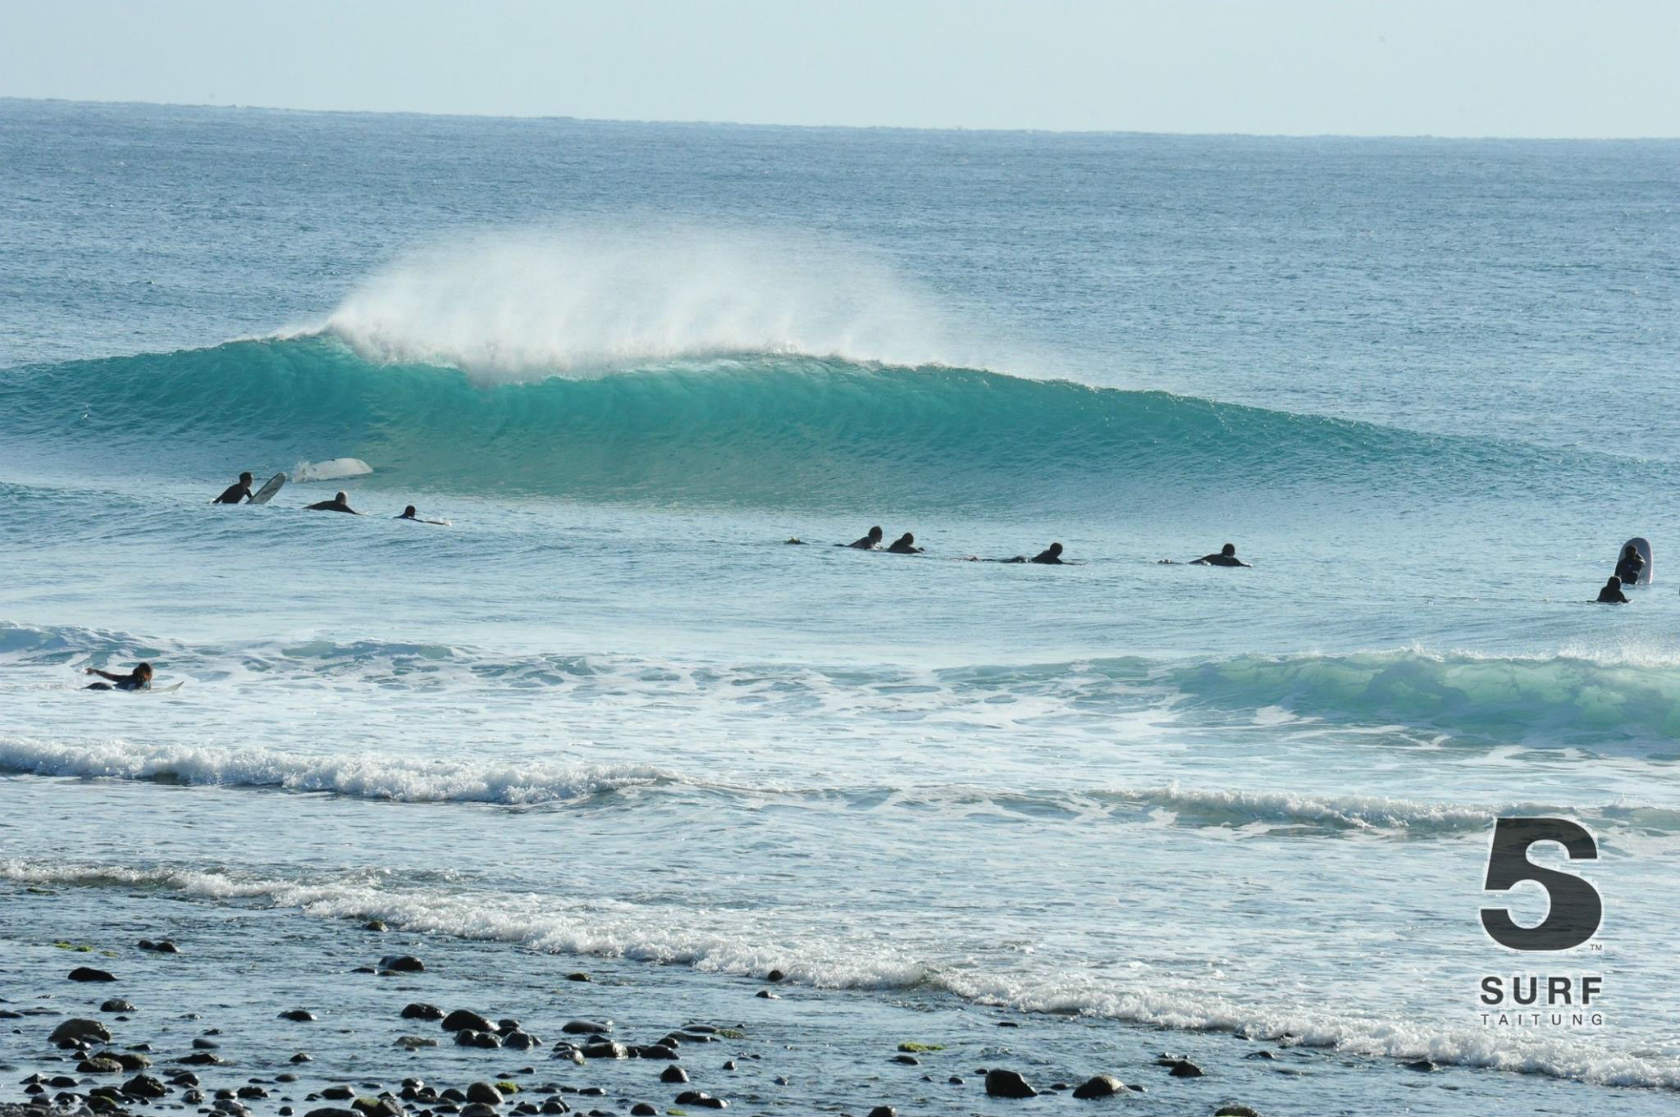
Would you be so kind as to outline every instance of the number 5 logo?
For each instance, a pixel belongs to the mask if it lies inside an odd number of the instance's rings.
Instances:
[[[1504,908],[1482,908],[1480,914],[1483,927],[1494,940],[1507,947],[1523,951],[1558,951],[1571,949],[1588,941],[1596,932],[1602,920],[1602,901],[1596,889],[1585,880],[1572,874],[1535,865],[1526,857],[1530,847],[1539,842],[1555,842],[1563,846],[1571,860],[1596,860],[1598,855],[1594,839],[1581,825],[1567,819],[1503,817],[1496,818],[1484,890],[1506,891],[1524,880],[1538,882],[1547,892],[1550,905],[1544,921],[1532,927],[1519,926]]]

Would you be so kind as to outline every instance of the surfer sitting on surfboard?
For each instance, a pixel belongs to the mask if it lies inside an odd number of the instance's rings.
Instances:
[[[1630,543],[1625,548],[1618,562],[1615,573],[1620,584],[1634,585],[1638,583],[1645,566],[1645,561],[1635,546]]]
[[[85,674],[92,675],[96,674],[110,682],[94,682],[84,689],[93,690],[114,690],[133,691],[151,688],[153,669],[149,663],[141,662],[127,676],[89,667],[85,669]]]
[[[253,495],[250,487],[254,476],[247,471],[241,473],[237,482],[229,486],[217,497],[211,502],[215,504],[238,504],[244,501],[250,501]]]
[[[307,506],[308,510],[334,511],[358,515],[362,514],[349,507],[347,493],[343,491],[339,491],[332,500],[318,502]]]
[[[1607,581],[1605,585],[1599,592],[1596,603],[1630,603],[1628,598],[1621,591],[1622,579],[1613,575]]]

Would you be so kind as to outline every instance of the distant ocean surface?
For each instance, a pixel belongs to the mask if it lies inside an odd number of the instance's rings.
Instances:
[[[1007,1012],[1065,1051],[1127,1035],[1172,1048],[1210,1035],[1306,1040],[1344,1058],[1280,1093],[1300,1110],[1449,1111],[1477,1096],[1569,1113],[1671,1109],[1680,1069],[1672,907],[1680,888],[1680,442],[1680,142],[1432,141],[827,130],[442,118],[0,101],[0,895],[15,918],[0,939],[22,967],[65,906],[195,914],[214,938],[213,912],[264,911],[294,922],[300,952],[326,922],[355,917],[501,954],[511,989],[530,949],[723,1001],[774,966],[797,988],[855,1002],[860,1033],[907,1012]],[[1496,947],[1478,922],[1494,817],[1562,814],[1596,835],[1602,946],[1535,960]],[[1482,1022],[1483,974],[1601,973],[1601,1026],[1504,1028]],[[209,507],[230,481],[349,457],[372,472],[291,484],[264,508]],[[1657,581],[1619,609],[1592,605],[1624,538],[1652,540]],[[89,696],[81,669],[145,659],[178,693]],[[837,550],[876,523],[927,548],[919,557]],[[366,519],[301,512],[342,486]],[[1230,541],[1252,570],[1181,565]],[[1059,540],[1064,568],[962,561],[1032,555]],[[1458,1092],[1419,1092],[1418,1059],[1441,1065]],[[1511,897],[1530,922],[1545,911],[1539,889]],[[394,521],[408,502],[447,528]]]

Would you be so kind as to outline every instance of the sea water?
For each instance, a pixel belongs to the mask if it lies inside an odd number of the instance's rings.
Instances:
[[[1277,1110],[1668,1109],[1680,1080],[1670,912],[1680,880],[1680,600],[1664,570],[1680,540],[1672,418],[1680,388],[1680,144],[994,134],[430,118],[3,101],[0,108],[0,875],[10,998],[57,973],[53,939],[166,925],[229,957],[259,932],[266,951],[333,957],[345,920],[384,919],[503,1004],[564,969],[598,967],[697,1013],[747,1015],[765,1032],[819,1020],[827,1046],[796,1056],[799,1082],[864,1083],[890,1101],[908,1088],[877,1080],[879,1043],[1004,1017],[1031,1030],[1040,1062],[1070,1076],[1167,1048],[1230,1059],[1225,1087]],[[1495,945],[1478,920],[1490,904],[1533,924],[1547,911],[1539,888],[1483,892],[1494,819],[1504,814],[1574,818],[1597,839],[1595,863],[1535,858],[1590,879],[1604,901],[1600,933],[1571,952],[1527,956]],[[1599,1023],[1501,1027],[1477,998],[1484,975],[1601,975]],[[1625,538],[1652,539],[1657,581],[1619,609],[1591,604]],[[296,473],[354,458],[256,508],[207,504],[239,471]],[[1287,1079],[1236,1061],[1253,1041],[1284,1039],[1337,1057]],[[144,660],[172,694],[85,694],[83,670]],[[927,548],[915,557],[839,549],[876,523]],[[762,1108],[861,1104],[797,1082]],[[744,998],[771,967],[787,973],[790,1012]],[[1185,565],[1230,540],[1250,570]],[[1069,566],[972,562],[1034,554],[1056,540]],[[342,486],[363,518],[303,511]],[[395,521],[405,503],[449,527]],[[1171,1112],[1199,1093],[1136,1102]]]

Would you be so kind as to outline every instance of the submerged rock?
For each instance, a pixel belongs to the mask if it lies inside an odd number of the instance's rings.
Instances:
[[[986,1072],[985,1087],[987,1096],[1009,1098],[1027,1098],[1037,1096],[1038,1092],[1018,1072],[1001,1069],[992,1069]]]
[[[103,1023],[97,1020],[81,1018],[73,1018],[60,1023],[52,1032],[49,1039],[53,1044],[76,1043],[109,1042],[111,1038],[109,1031]]]
[[[132,1003],[124,999],[114,998],[101,1002],[100,1011],[108,1013],[132,1013],[137,1010]]]
[[[493,1032],[496,1028],[488,1019],[477,1013],[462,1009],[457,1009],[444,1017],[441,1024],[442,1030],[456,1032],[467,1030],[479,1032]]]
[[[314,1022],[317,1018],[311,1011],[301,1008],[289,1009],[278,1014],[279,1018],[294,1022]]]
[[[421,960],[411,955],[394,955],[381,958],[378,965],[379,971],[387,973],[413,973],[424,972],[425,966]]]
[[[1117,1078],[1110,1075],[1096,1075],[1073,1089],[1072,1096],[1079,1099],[1092,1099],[1112,1096],[1123,1091],[1126,1085]]]
[[[442,1020],[445,1014],[437,1006],[425,1003],[410,1003],[403,1008],[400,1015],[402,1019],[418,1019],[428,1021]]]
[[[1204,1076],[1204,1071],[1191,1061],[1181,1059],[1171,1065],[1170,1076],[1178,1078],[1192,1078]]]
[[[68,980],[82,982],[113,982],[118,979],[109,972],[89,967],[77,967],[68,974]]]

